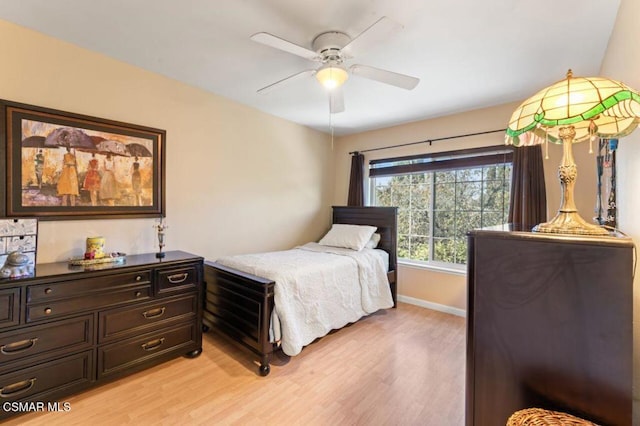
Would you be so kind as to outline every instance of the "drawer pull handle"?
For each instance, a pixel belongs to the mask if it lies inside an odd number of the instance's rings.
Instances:
[[[141,347],[146,351],[150,351],[154,350],[158,348],[164,343],[165,339],[164,337],[159,339],[158,339],[142,344]]]
[[[34,347],[37,340],[39,340],[36,338],[29,339],[4,345],[0,346],[0,353],[6,355],[10,355],[20,353]]]
[[[188,277],[189,274],[185,272],[186,273],[171,275],[167,277],[168,281],[172,284],[176,284],[184,282]]]
[[[140,297],[142,296],[142,292],[140,291],[136,291],[135,293],[135,297]]]
[[[4,398],[8,398],[16,396],[26,392],[30,390],[35,385],[36,378],[32,378],[27,380],[6,386],[0,389],[0,397]]]
[[[48,315],[52,313],[52,309],[50,308],[45,308],[44,312],[47,316]]]
[[[47,295],[52,293],[53,291],[53,289],[51,288],[46,288],[44,291],[45,295],[46,293]]]
[[[147,319],[151,319],[160,317],[165,313],[166,307],[160,307],[162,308],[157,308],[143,312],[142,315]]]
[[[138,275],[138,277],[137,275],[135,279],[136,281],[140,281],[142,280],[142,276]]]

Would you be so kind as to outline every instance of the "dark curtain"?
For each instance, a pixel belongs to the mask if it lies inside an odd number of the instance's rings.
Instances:
[[[514,152],[513,161],[512,183],[508,221],[522,229],[529,229],[540,223],[546,222],[547,218],[546,193],[544,174],[542,151],[541,145],[517,147]]]
[[[348,197],[347,206],[364,206],[364,155],[357,152],[352,155]]]

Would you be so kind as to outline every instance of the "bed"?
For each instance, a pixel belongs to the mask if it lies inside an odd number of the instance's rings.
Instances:
[[[206,290],[205,295],[203,321],[204,330],[215,329],[243,345],[259,356],[259,374],[265,376],[269,374],[271,355],[278,348],[278,344],[272,342],[275,327],[272,327],[273,316],[277,322],[278,315],[273,315],[275,311],[275,281],[216,262],[206,261],[204,271]],[[333,224],[358,225],[367,225],[377,227],[376,233],[380,235],[380,240],[376,248],[385,252],[387,267],[385,284],[389,286],[393,308],[397,304],[397,275],[396,271],[397,261],[397,209],[393,207],[353,207],[333,206]],[[300,247],[306,251],[316,250],[315,245],[307,248]],[[284,292],[280,290],[280,298]],[[275,253],[271,256],[279,256]]]

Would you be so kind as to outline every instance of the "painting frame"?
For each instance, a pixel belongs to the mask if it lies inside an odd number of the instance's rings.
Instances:
[[[0,192],[0,215],[4,217],[36,217],[41,220],[100,219],[165,217],[165,165],[166,131],[160,129],[0,99]]]

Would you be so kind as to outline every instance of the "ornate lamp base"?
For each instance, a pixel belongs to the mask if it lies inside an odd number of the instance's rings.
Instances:
[[[577,213],[577,209],[574,201],[574,188],[577,175],[577,168],[574,161],[572,151],[572,145],[576,134],[574,126],[571,125],[566,127],[560,127],[559,131],[559,135],[563,142],[563,155],[561,163],[558,169],[558,176],[560,180],[562,193],[562,204],[557,214],[551,221],[540,224],[533,228],[533,232],[586,235],[608,235],[608,231],[602,227],[587,222]]]
[[[577,212],[559,212],[551,221],[539,224],[532,229],[534,232],[566,234],[585,235],[594,235],[603,236],[609,234],[607,230],[603,227],[586,222]]]

